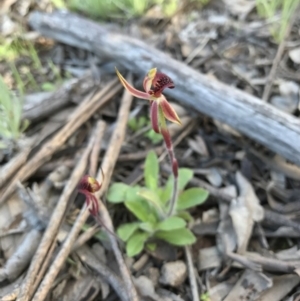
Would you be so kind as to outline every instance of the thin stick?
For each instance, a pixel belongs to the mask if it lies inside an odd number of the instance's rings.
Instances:
[[[114,167],[117,161],[120,150],[125,137],[127,124],[130,108],[132,101],[132,96],[124,89],[121,106],[118,115],[118,117],[115,128],[105,155],[103,159],[103,162],[101,167],[105,176],[105,180],[103,181],[101,189],[95,194],[98,199],[99,197],[99,207],[100,217],[103,223],[108,229],[108,235],[114,253],[119,266],[119,269],[126,287],[128,295],[130,301],[139,301],[138,296],[128,269],[125,263],[116,238],[112,233],[114,233],[114,228],[110,217],[108,212],[106,208],[100,199],[106,189],[107,189],[110,182]],[[100,168],[98,172],[97,178],[101,178],[102,172]],[[132,80],[131,75],[128,79],[130,83]]]
[[[90,165],[88,174],[93,177],[95,177],[97,169],[99,155],[100,155],[101,146],[101,142],[103,137],[106,126],[103,121],[98,121],[96,125],[96,134],[95,141],[90,157]]]
[[[56,277],[63,265],[67,257],[70,253],[73,245],[78,235],[87,219],[89,215],[86,205],[84,205],[81,210],[81,211],[74,224],[61,249],[57,255],[50,268],[39,287],[32,301],[41,301],[45,299]],[[88,147],[91,156],[92,151],[96,142],[100,144],[105,131],[106,126],[105,122],[101,121],[97,123],[97,124],[91,136]]]
[[[66,124],[51,140],[46,143],[34,157],[29,160],[25,166],[24,165],[12,180],[11,180],[9,185],[2,195],[0,199],[0,204],[6,201],[9,196],[14,192],[17,186],[18,181],[22,182],[29,178],[32,174],[46,162],[51,158],[51,157],[66,141],[77,129],[93,115],[95,111],[105,104],[113,96],[120,90],[122,84],[119,84],[117,79],[110,82],[101,90],[92,97],[91,98],[84,107],[81,105],[75,110]]]
[[[279,46],[275,57],[269,74],[267,78],[267,82],[264,89],[263,93],[262,100],[267,101],[269,97],[273,83],[276,72],[282,56],[285,49],[286,41],[291,31],[293,25],[296,18],[297,12],[296,14],[296,9],[295,12],[288,25],[285,32],[283,39],[280,44]]]
[[[35,278],[44,259],[48,251],[50,246],[54,240],[66,211],[70,197],[87,167],[88,158],[92,148],[93,144],[92,138],[88,146],[82,155],[80,160],[77,165],[73,171],[69,180],[65,187],[61,196],[54,210],[42,240],[34,256],[25,280],[21,288],[20,298],[18,298],[18,301],[29,301],[30,297],[32,293],[32,288]]]
[[[112,286],[118,295],[121,301],[131,301],[128,297],[126,291],[126,289],[122,280],[117,276],[115,274],[111,269],[95,258],[94,254],[91,252],[89,248],[85,247],[82,247],[76,251],[77,254],[83,262],[87,264],[90,268],[97,272],[100,276]]]
[[[187,261],[189,277],[189,280],[192,293],[193,301],[199,301],[199,293],[196,278],[193,262],[192,257],[191,250],[189,246],[185,246],[184,248]]]
[[[37,291],[32,300],[33,301],[44,301],[48,293],[51,288],[56,277],[60,271],[64,263],[70,252],[75,241],[84,224],[89,216],[89,211],[85,204],[84,204],[79,215],[76,220],[61,249],[52,263],[48,272],[45,276]]]
[[[95,226],[91,227],[86,231],[84,232],[80,235],[78,237],[72,248],[72,252],[78,249],[82,246],[88,241],[97,233],[99,232],[99,228],[97,224]]]

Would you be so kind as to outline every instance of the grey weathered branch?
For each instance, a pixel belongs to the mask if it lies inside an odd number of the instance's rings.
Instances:
[[[186,106],[226,123],[251,138],[266,146],[271,150],[300,165],[300,120],[277,109],[255,97],[235,88],[229,86],[205,76],[181,62],[177,61],[166,54],[134,38],[112,32],[104,26],[76,15],[66,12],[57,12],[50,14],[35,12],[30,15],[29,24],[36,30],[47,36],[64,43],[89,50],[103,58],[111,58],[118,64],[140,75],[144,75],[150,68],[157,67],[171,77],[175,83],[176,89],[165,91],[170,95]]]

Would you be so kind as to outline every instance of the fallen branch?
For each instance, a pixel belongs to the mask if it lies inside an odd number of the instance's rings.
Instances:
[[[160,51],[139,40],[123,35],[113,33],[104,26],[76,15],[64,12],[55,12],[50,14],[35,12],[30,15],[29,24],[36,30],[47,36],[64,43],[88,50],[105,59],[110,58],[130,70],[143,75],[151,68],[155,66],[170,76],[176,84],[176,89],[165,91],[183,104],[216,119],[226,123],[242,133],[264,145],[276,153],[295,163],[300,165],[300,120],[288,114],[283,112],[253,96],[205,76],[181,62],[177,61]]]

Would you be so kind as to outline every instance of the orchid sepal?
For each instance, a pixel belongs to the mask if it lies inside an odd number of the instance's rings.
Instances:
[[[151,97],[148,93],[141,91],[140,91],[136,89],[126,81],[126,80],[116,68],[116,72],[119,79],[124,87],[129,93],[138,98],[145,99],[149,100]]]

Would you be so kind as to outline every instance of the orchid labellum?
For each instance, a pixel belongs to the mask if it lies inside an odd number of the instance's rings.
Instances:
[[[136,89],[128,83],[122,75],[116,70],[118,76],[121,82],[126,89],[128,91],[134,96],[138,98],[145,99],[149,100],[151,105],[150,112],[152,127],[155,132],[163,134],[163,132],[166,128],[165,118],[170,121],[177,124],[182,124],[177,114],[165,97],[162,93],[165,88],[169,88],[171,89],[175,87],[173,82],[170,77],[163,73],[157,72],[157,68],[152,68],[148,73],[143,81],[143,85],[145,92]]]
[[[90,175],[85,175],[81,180],[78,185],[78,192],[82,194],[86,197],[86,203],[91,215],[96,216],[98,215],[99,209],[99,204],[97,199],[94,193],[100,190],[101,186],[98,181],[94,178],[89,176]]]

